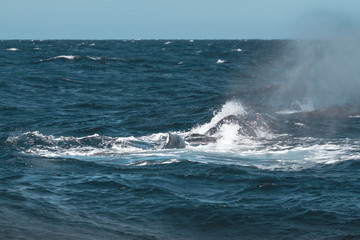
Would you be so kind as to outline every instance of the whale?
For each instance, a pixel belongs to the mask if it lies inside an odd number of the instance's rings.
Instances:
[[[178,149],[185,148],[186,146],[185,142],[184,142],[183,138],[176,134],[171,133],[169,132],[167,136],[165,146],[164,144],[163,149]]]
[[[259,133],[258,135],[259,130],[268,130],[268,126],[262,114],[256,113],[257,114],[235,115],[229,115],[225,117],[218,122],[217,122],[215,126],[209,129],[205,134],[205,135],[210,136],[214,136],[221,129],[223,125],[228,124],[237,124],[239,127],[237,134],[242,136],[253,137],[259,137]]]
[[[167,136],[165,145],[163,147],[164,149],[168,149],[185,148],[187,144],[191,146],[195,146],[209,144],[217,141],[219,136],[217,134],[225,124],[237,124],[239,127],[237,131],[238,135],[249,137],[259,137],[259,130],[265,131],[269,129],[267,124],[262,114],[256,113],[257,114],[237,115],[229,115],[223,118],[219,121],[211,128],[203,134],[197,133],[191,133],[187,135],[183,138],[176,134],[169,132]]]
[[[337,119],[346,118],[360,114],[360,105],[352,104],[347,104],[345,105],[331,105],[327,107],[319,109],[313,110],[314,111],[301,112],[290,114],[291,116],[305,118],[318,118],[318,119],[322,118],[326,118]]]
[[[267,114],[251,113],[247,114],[239,115],[229,115],[223,118],[210,128],[204,133],[189,133],[182,138],[181,136],[169,132],[165,144],[163,148],[169,149],[176,148],[184,148],[187,146],[194,146],[203,145],[216,142],[221,135],[221,131],[224,125],[229,124],[234,124],[238,125],[237,135],[253,138],[261,137],[261,133],[271,131],[281,131],[282,128],[287,128],[287,120],[282,120],[276,117]],[[317,119],[336,119],[351,118],[354,116],[360,116],[360,105],[354,104],[349,104],[345,105],[332,105],[324,108],[306,112],[292,113],[288,115],[298,118]]]

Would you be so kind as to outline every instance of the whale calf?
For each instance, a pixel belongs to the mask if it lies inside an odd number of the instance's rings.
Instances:
[[[183,148],[187,147],[184,141],[179,135],[175,134],[173,134],[169,132],[167,137],[165,145],[162,147],[165,149]]]

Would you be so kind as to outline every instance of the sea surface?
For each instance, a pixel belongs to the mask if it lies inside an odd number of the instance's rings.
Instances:
[[[102,41],[80,40],[7,40],[0,42],[0,239],[232,239],[360,239],[360,114],[358,110],[360,69],[356,51],[348,51],[350,44],[343,44],[340,49],[334,42],[281,40],[110,40]],[[256,137],[239,133],[240,125],[230,121],[219,125],[220,120],[228,116],[248,117],[262,115],[266,128],[255,128]],[[185,139],[186,147],[170,149],[163,148],[169,132]],[[204,136],[214,127],[213,141],[195,143],[186,141],[186,137],[192,134]]]

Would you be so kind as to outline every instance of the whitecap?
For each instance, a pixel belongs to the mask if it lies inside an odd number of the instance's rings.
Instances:
[[[239,48],[237,49],[233,49],[230,51],[237,52],[242,52],[243,50]]]
[[[168,41],[163,44],[167,45],[173,43],[170,41]]]
[[[294,125],[298,127],[306,127],[306,125],[302,123],[298,122],[295,122]]]
[[[3,50],[10,51],[19,51],[19,49],[15,48],[7,48],[9,49],[5,49]]]
[[[67,55],[60,55],[58,56],[46,59],[41,59],[40,62],[49,61],[59,59],[75,60],[73,59],[78,58],[79,58],[79,56]]]
[[[72,60],[76,58],[76,56],[70,55],[59,55],[61,56],[57,56],[52,59],[59,59],[64,58],[65,59]]]
[[[86,56],[86,58],[90,59],[95,61],[103,59],[100,57],[96,57]]]
[[[225,60],[219,59],[218,59],[216,63],[217,64],[221,64],[227,62]]]

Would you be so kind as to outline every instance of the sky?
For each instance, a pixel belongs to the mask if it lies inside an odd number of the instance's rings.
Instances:
[[[0,39],[276,39],[317,38],[320,32],[348,29],[356,32],[360,25],[360,0],[354,0],[60,0],[1,0],[0,7]]]

